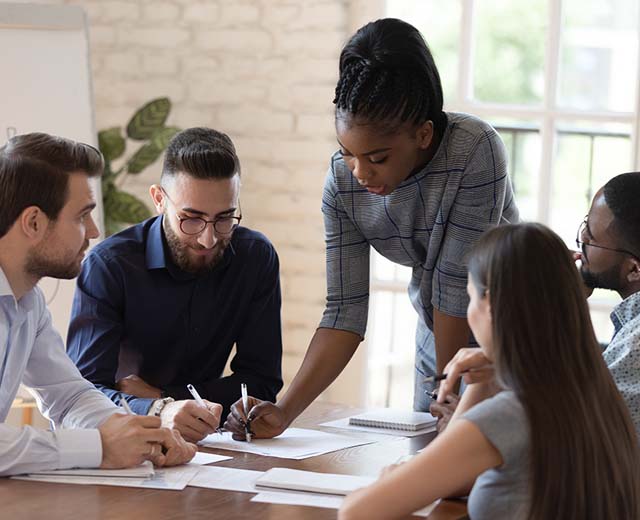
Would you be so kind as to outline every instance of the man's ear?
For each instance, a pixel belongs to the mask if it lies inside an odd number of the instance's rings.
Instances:
[[[45,234],[50,222],[49,218],[46,215],[38,206],[29,206],[22,211],[18,219],[18,223],[21,231],[29,240],[36,241],[40,241]]]
[[[429,120],[419,126],[416,132],[416,137],[418,145],[421,149],[426,150],[431,144],[433,140],[434,132],[434,126],[432,121]]]
[[[627,273],[626,278],[629,283],[636,284],[640,283],[640,260],[632,257],[630,259],[630,268]]]
[[[149,190],[149,192],[155,208],[158,215],[162,215],[164,212],[165,200],[165,196],[161,186],[157,184],[152,184]]]

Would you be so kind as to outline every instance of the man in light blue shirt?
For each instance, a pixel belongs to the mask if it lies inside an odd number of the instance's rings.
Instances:
[[[581,274],[588,289],[602,288],[616,291],[624,299],[614,309],[610,316],[614,326],[614,335],[603,355],[619,390],[626,402],[637,431],[640,437],[640,172],[629,172],[614,177],[601,188],[595,195],[589,212],[578,230],[577,243],[581,250]]]
[[[0,150],[0,421],[0,476],[44,470],[78,467],[122,468],[136,465],[148,459],[159,465],[183,464],[194,456],[196,448],[183,440],[178,432],[160,427],[160,418],[119,414],[116,406],[82,377],[65,352],[61,337],[53,328],[42,292],[35,286],[42,277],[71,278],[77,276],[89,240],[99,235],[90,213],[96,204],[88,177],[101,175],[103,165],[102,156],[93,147],[45,134],[28,134],[10,139]],[[42,413],[58,427],[55,431],[44,431],[29,426],[18,428],[4,424],[21,381],[31,389]]]

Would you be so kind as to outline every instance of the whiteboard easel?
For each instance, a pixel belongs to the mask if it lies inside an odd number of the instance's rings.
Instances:
[[[0,123],[0,145],[14,133],[20,134],[37,131],[53,134],[96,145],[96,134],[94,117],[87,21],[84,11],[80,7],[5,3],[0,3]],[[49,301],[54,325],[61,335],[66,339],[75,281],[44,279],[39,284]],[[94,182],[99,210],[95,213],[101,223],[102,209],[99,182]]]

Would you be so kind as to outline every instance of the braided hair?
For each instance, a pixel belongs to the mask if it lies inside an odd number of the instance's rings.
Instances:
[[[335,91],[336,116],[341,118],[343,113],[350,117],[358,116],[376,124],[384,124],[391,132],[406,121],[419,126],[430,119],[433,123],[437,134],[441,134],[446,123],[446,117],[442,109],[443,97],[440,77],[432,55],[420,32],[410,24],[397,19],[388,18],[371,22],[359,29],[342,50],[339,65],[339,78]]]

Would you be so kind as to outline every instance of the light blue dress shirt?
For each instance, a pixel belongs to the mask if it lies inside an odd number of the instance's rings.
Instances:
[[[44,297],[40,289],[35,287],[17,301],[2,269],[0,269],[0,421],[0,476],[71,467],[98,467],[102,459],[101,439],[97,427],[118,408],[89,382],[83,379],[77,368],[67,356],[60,335],[54,330]],[[13,427],[4,423],[21,382],[31,390],[41,412],[58,427],[54,432],[29,427]]]
[[[615,332],[612,340],[604,353],[604,359],[622,396],[628,407],[638,435],[640,439],[640,292],[636,292],[619,303],[614,309],[610,316],[613,323]]]

